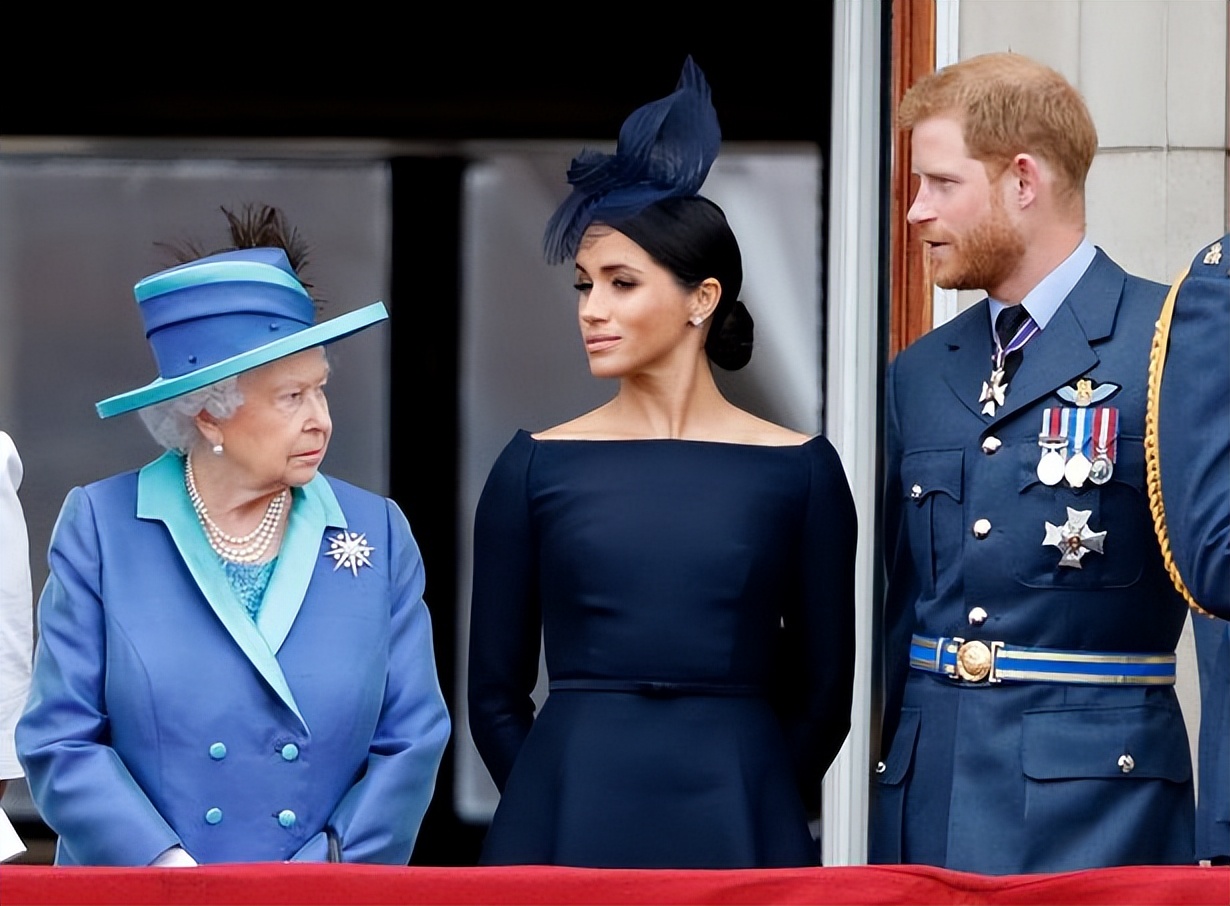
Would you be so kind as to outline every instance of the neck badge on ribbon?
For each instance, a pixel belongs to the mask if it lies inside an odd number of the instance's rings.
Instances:
[[[1005,377],[1005,360],[1008,355],[1019,350],[1041,329],[1031,317],[1027,317],[1006,346],[1002,344],[998,333],[993,331],[995,346],[992,356],[992,369],[989,379],[983,382],[978,402],[982,404],[982,415],[994,416],[998,408],[1004,405],[1008,383]]]

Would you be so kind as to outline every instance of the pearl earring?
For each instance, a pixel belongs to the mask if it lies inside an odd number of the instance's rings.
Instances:
[[[690,319],[690,323],[694,326],[699,327],[704,321],[703,317],[699,316],[695,316]]]
[[[221,443],[213,444],[212,453],[216,456],[221,456],[224,451],[223,445]]]

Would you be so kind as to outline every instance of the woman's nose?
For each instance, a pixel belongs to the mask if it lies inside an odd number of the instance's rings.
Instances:
[[[592,287],[588,292],[582,296],[580,304],[580,315],[583,320],[590,322],[605,320],[607,316],[607,307]]]
[[[309,403],[310,409],[308,415],[308,426],[328,431],[331,427],[331,418],[327,398],[324,391],[313,394]]]

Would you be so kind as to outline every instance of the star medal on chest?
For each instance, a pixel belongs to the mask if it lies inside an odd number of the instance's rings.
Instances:
[[[349,569],[356,578],[360,566],[372,566],[370,556],[376,549],[368,544],[365,534],[342,530],[329,539],[329,549],[324,552],[322,556],[334,558],[335,562],[334,571],[340,568]]]
[[[1078,510],[1067,506],[1067,521],[1060,525],[1045,521],[1045,535],[1042,545],[1055,547],[1062,553],[1058,565],[1062,567],[1083,569],[1081,559],[1090,552],[1102,554],[1107,531],[1095,532],[1089,528],[1088,521],[1092,513],[1092,510]]]

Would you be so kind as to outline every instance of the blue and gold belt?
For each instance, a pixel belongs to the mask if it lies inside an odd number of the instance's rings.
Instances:
[[[932,637],[913,635],[910,649],[910,667],[969,683],[996,683],[1005,681],[1129,685],[1174,685],[1176,657],[1173,653],[1146,654],[1066,650],[1015,646],[999,641],[967,640],[957,637]]]

